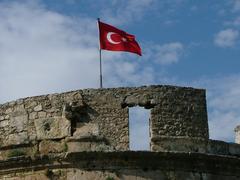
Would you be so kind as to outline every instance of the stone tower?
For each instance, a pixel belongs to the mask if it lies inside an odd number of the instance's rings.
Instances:
[[[46,95],[26,98],[0,105],[0,179],[77,179],[98,179],[102,180],[135,179],[211,179],[235,180],[240,178],[240,144],[228,143],[209,139],[205,91],[201,89],[159,85],[157,86],[146,86],[134,88],[90,89],[79,90],[60,94]],[[150,151],[129,151],[129,129],[128,110],[134,106],[141,106],[151,110],[149,123],[150,133]]]
[[[240,125],[238,125],[235,129],[235,143],[236,143],[240,144]]]

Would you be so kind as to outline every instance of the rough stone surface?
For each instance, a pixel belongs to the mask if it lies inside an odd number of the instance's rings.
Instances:
[[[68,150],[67,147],[67,146],[64,141],[55,141],[43,140],[45,141],[41,141],[39,145],[39,152],[42,154],[57,153],[66,152]]]
[[[60,139],[71,135],[71,125],[70,121],[65,118],[59,117],[55,117],[57,118],[45,118],[37,119],[34,121],[36,129],[37,138],[38,140],[49,139]]]
[[[151,146],[152,150],[157,151],[162,149],[160,146],[161,139],[166,141],[166,137],[179,137],[186,138],[191,141],[191,138],[199,138],[207,140],[209,136],[208,131],[207,115],[206,108],[205,91],[200,89],[187,88],[170,86],[143,86],[145,87],[133,88],[93,89],[89,89],[81,90],[59,94],[46,95],[26,98],[0,105],[0,138],[2,141],[2,147],[7,146],[16,145],[27,142],[31,143],[40,140],[62,139],[72,136],[76,138],[80,138],[88,136],[98,136],[106,140],[98,144],[107,144],[116,150],[129,150],[128,109],[134,106],[142,106],[151,110],[150,126]],[[17,137],[19,133],[21,137],[17,143]]]
[[[64,93],[39,96],[21,99],[0,105],[0,167],[0,179],[30,179],[80,179],[124,179],[224,179],[239,179],[240,165],[239,159],[240,155],[240,131],[239,127],[235,128],[236,135],[236,143],[229,143],[209,139],[208,125],[205,90],[192,88],[158,85],[160,86],[146,86],[134,88],[90,89],[80,90]],[[140,106],[150,110],[150,117],[149,121],[151,154],[143,158],[135,152],[122,156],[123,151],[129,151],[129,107]],[[86,152],[95,152],[101,159],[100,164],[95,164],[95,156],[89,154],[85,157]],[[82,159],[78,162],[78,156],[74,156],[75,160],[67,158],[76,152]],[[115,152],[115,155],[111,159],[105,153]],[[185,156],[192,153],[196,153],[189,158]],[[165,154],[158,159],[161,152]],[[55,163],[54,157],[59,157]],[[140,162],[134,158],[141,158]],[[130,163],[136,163],[133,167]],[[213,160],[208,163],[209,158]],[[231,164],[225,166],[226,162]],[[230,167],[234,167],[234,172]],[[46,166],[51,168],[46,170]],[[164,157],[168,160],[163,161]],[[168,169],[164,169],[167,165]]]
[[[76,130],[73,134],[74,137],[80,137],[95,136],[99,136],[99,128],[97,124],[95,123],[77,123]]]
[[[20,157],[5,161],[5,166],[3,166],[3,161],[0,161],[0,179],[39,179],[48,180],[57,179],[80,180],[133,180],[137,179],[144,180],[166,180],[211,180],[215,179],[224,180],[239,180],[240,174],[240,162],[238,157],[220,156],[198,153],[181,153],[145,152],[79,152],[77,153],[70,153],[59,156],[53,156],[37,157],[33,160],[25,157]]]

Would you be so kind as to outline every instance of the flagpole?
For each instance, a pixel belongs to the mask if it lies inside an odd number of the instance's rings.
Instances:
[[[99,52],[100,66],[100,88],[103,88],[102,77],[102,54],[101,56],[102,52],[101,54],[101,47],[99,43]],[[99,27],[100,18],[97,18],[98,22],[98,29]],[[100,36],[100,32],[99,33],[99,38]],[[100,29],[98,30],[100,31]]]
[[[101,58],[102,60],[101,55],[101,48],[99,49],[100,63],[100,88],[103,88],[102,79],[102,62]]]

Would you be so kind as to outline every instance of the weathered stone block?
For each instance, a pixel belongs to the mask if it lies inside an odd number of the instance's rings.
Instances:
[[[33,100],[27,99],[29,100],[25,101],[25,108],[34,108],[37,104],[37,102]]]
[[[0,128],[3,127],[4,127],[8,126],[9,122],[8,120],[3,120],[5,121],[0,121]]]
[[[85,151],[89,151],[93,150],[91,148],[91,142],[85,142],[71,141],[72,142],[67,142],[68,152],[80,152]]]
[[[41,118],[45,118],[47,114],[46,112],[40,111],[42,112],[38,112],[38,117]]]
[[[61,117],[56,117],[52,118],[48,118],[36,119],[34,122],[36,130],[37,135],[37,139],[41,140],[42,139],[58,139],[66,137],[71,135],[71,124],[69,120],[65,118]]]
[[[27,130],[28,116],[28,115],[24,113],[25,114],[18,115],[20,116],[15,116],[15,115],[10,117],[9,124],[11,128],[12,129],[14,130],[12,131],[20,132],[26,130]]]
[[[65,142],[63,141],[58,142],[54,141],[44,140],[40,142],[39,145],[39,150],[40,154],[56,153],[66,152],[67,150],[67,146]]]
[[[29,114],[29,118],[30,120],[38,118],[37,112],[32,112]]]
[[[41,111],[42,111],[42,105],[41,104],[37,105],[35,108],[34,106],[34,111],[38,112]]]
[[[208,147],[208,152],[212,154],[220,154],[224,155],[222,154],[228,155],[229,153],[229,144],[223,141],[215,140],[209,140]]]
[[[14,107],[14,111],[25,112],[26,111],[23,104],[19,105],[18,105]]]
[[[7,114],[9,114],[14,111],[13,110],[12,108],[8,108],[5,112]]]
[[[229,153],[232,155],[240,155],[240,144],[233,143],[229,143]]]
[[[98,136],[99,134],[99,128],[97,124],[93,123],[77,123],[76,131],[74,132],[73,136],[76,137],[94,136]]]
[[[6,137],[6,141],[4,143],[5,146],[14,145],[24,144],[29,143],[28,138],[27,132],[23,132],[19,133],[11,134]]]
[[[157,138],[153,138],[151,142],[151,150],[154,151],[160,151],[167,152],[171,151],[178,152],[194,152],[203,153],[207,152],[207,149],[208,141],[203,140],[205,139],[197,138],[179,137],[161,137]]]

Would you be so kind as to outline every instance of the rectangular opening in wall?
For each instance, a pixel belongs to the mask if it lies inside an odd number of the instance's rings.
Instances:
[[[149,125],[150,111],[149,109],[145,109],[142,107],[131,107],[133,108],[129,108],[129,134],[130,146],[130,150],[137,151],[137,150],[148,151],[150,150],[150,138]]]

